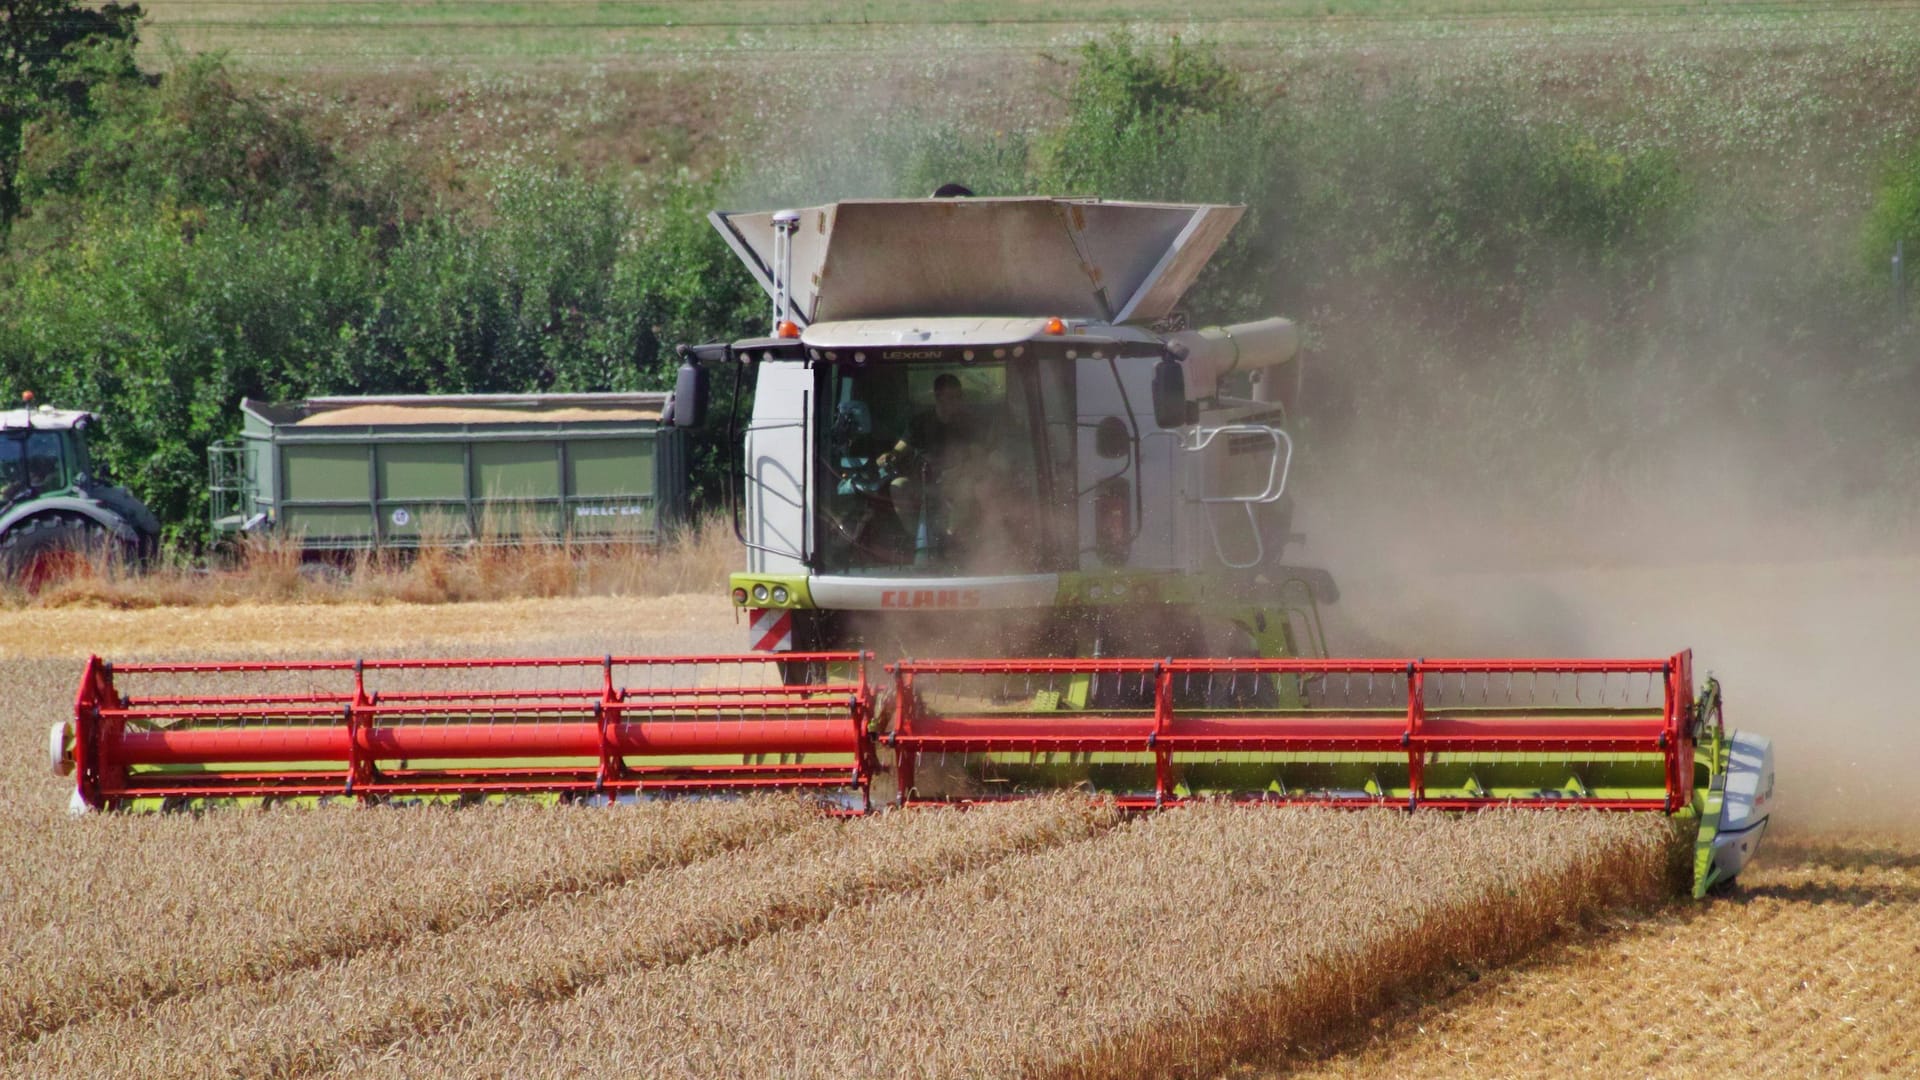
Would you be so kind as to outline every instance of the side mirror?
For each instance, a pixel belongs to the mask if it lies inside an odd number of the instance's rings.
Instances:
[[[696,428],[704,425],[708,408],[709,392],[708,371],[704,368],[689,361],[682,364],[678,370],[672,408],[672,421],[675,426],[683,429]]]
[[[1190,421],[1183,367],[1171,357],[1163,357],[1155,365],[1152,383],[1153,408],[1156,424],[1163,429],[1183,427]]]

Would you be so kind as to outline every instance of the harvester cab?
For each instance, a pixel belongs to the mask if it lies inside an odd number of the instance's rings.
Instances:
[[[1287,425],[1300,380],[1297,330],[1279,317],[1222,328],[1185,329],[1174,308],[1241,215],[1240,207],[1022,198],[857,201],[776,213],[714,213],[712,221],[774,301],[770,336],[687,351],[689,362],[727,360],[752,413],[728,417],[740,497],[733,511],[749,564],[730,584],[735,605],[752,613],[753,648],[817,650],[872,647],[890,655],[985,652],[1031,655],[1325,655],[1317,607],[1335,597],[1327,574],[1286,564],[1294,444]]]
[[[130,564],[149,555],[158,543],[159,524],[148,508],[124,488],[103,482],[89,452],[86,435],[95,418],[91,413],[35,404],[31,393],[23,395],[21,408],[0,412],[0,575],[31,590],[71,572],[78,561],[112,556]]]
[[[88,665],[71,722],[52,730],[50,753],[81,807],[158,808],[233,800],[557,798],[606,801],[779,788],[816,791],[842,808],[980,802],[1076,788],[1140,810],[1211,798],[1258,804],[1457,811],[1506,806],[1659,813],[1691,831],[1696,894],[1732,879],[1753,855],[1770,816],[1774,769],[1767,739],[1724,728],[1718,683],[1695,680],[1690,652],[1651,659],[1328,659],[1318,612],[1335,594],[1328,574],[1288,563],[1299,341],[1285,319],[1189,329],[1174,310],[1241,213],[1238,207],[1045,198],[856,201],[773,213],[716,213],[712,220],[773,301],[768,336],[686,348],[671,417],[682,427],[703,424],[713,378],[735,382],[727,427],[738,490],[732,511],[748,564],[729,589],[751,630],[739,655]],[[262,693],[249,680],[293,672],[304,692]]]

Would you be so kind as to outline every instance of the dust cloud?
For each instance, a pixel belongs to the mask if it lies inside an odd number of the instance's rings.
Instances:
[[[1402,459],[1398,476],[1381,477],[1374,459],[1350,449],[1368,437],[1364,415],[1348,437],[1323,444],[1299,499],[1298,523],[1307,540],[1288,554],[1291,561],[1328,568],[1341,586],[1342,602],[1329,612],[1331,648],[1337,655],[1657,657],[1692,648],[1697,678],[1715,674],[1724,686],[1727,724],[1774,738],[1781,821],[1810,827],[1907,828],[1919,827],[1920,705],[1911,688],[1913,653],[1920,640],[1920,540],[1911,527],[1912,501],[1897,486],[1861,497],[1840,483],[1783,485],[1773,463],[1802,454],[1791,432],[1730,422],[1693,426],[1638,449],[1649,460],[1665,463],[1622,485],[1604,470],[1569,469],[1562,457],[1603,434],[1571,415],[1554,419],[1542,453],[1484,456],[1450,451],[1437,431],[1434,454]],[[1531,489],[1541,473],[1577,478],[1531,508],[1502,495]],[[1474,430],[1492,417],[1456,417],[1454,429]],[[1828,412],[1825,423],[1844,426],[1847,414]]]

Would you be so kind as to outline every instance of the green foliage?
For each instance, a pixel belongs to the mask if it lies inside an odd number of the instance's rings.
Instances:
[[[643,387],[669,389],[678,367],[676,346],[732,339],[763,331],[769,307],[763,294],[705,218],[718,202],[722,182],[700,183],[682,175],[666,184],[640,222],[641,251],[616,275],[615,290],[621,306],[635,320],[634,331]],[[728,447],[726,426],[721,420],[735,404],[731,372],[712,372],[711,421],[705,429],[690,433],[689,457],[693,471],[691,492],[697,506],[716,507],[723,503],[728,479],[724,464],[739,447]]]
[[[344,218],[262,223],[255,208],[233,205],[150,216],[103,213],[81,224],[76,242],[39,256],[0,307],[0,370],[11,385],[37,389],[43,399],[102,412],[99,456],[168,522],[175,537],[192,537],[205,519],[205,447],[237,429],[239,399],[287,400],[317,394],[618,390],[666,385],[673,344],[725,333],[747,323],[746,276],[723,266],[731,255],[687,204],[709,197],[690,185],[653,214],[636,214],[611,189],[548,170],[517,167],[500,173],[478,213],[442,211],[401,229],[389,244]]]
[[[634,255],[629,242],[635,220],[612,190],[547,170],[519,165],[496,175],[480,216],[441,211],[403,228],[382,263],[378,311],[362,330],[364,338],[343,381],[366,392],[466,392],[530,390],[602,390],[632,384],[635,362],[652,359],[637,352],[632,318],[616,310],[614,284],[621,265]]]
[[[1056,192],[1144,199],[1180,198],[1191,201],[1245,195],[1262,161],[1265,140],[1258,139],[1263,119],[1239,77],[1210,46],[1189,46],[1176,37],[1165,50],[1150,49],[1124,34],[1084,45],[1067,98],[1068,115],[1039,169],[1041,185]],[[1253,144],[1236,141],[1254,134]]]
[[[88,95],[95,85],[138,77],[131,55],[143,10],[136,4],[109,3],[96,9],[67,0],[10,0],[0,8],[0,248],[4,248],[7,235],[22,206],[17,177],[25,133],[29,125],[51,108],[83,109]]]
[[[102,217],[90,223],[83,240],[40,257],[8,300],[0,334],[0,362],[11,385],[37,388],[43,399],[97,409],[105,420],[95,451],[114,475],[132,484],[176,534],[192,526],[203,506],[207,442],[233,430],[235,405],[242,396],[278,398],[333,384],[352,346],[340,330],[363,320],[372,309],[371,245],[364,234],[343,226],[261,227],[226,209],[199,216],[189,239],[178,218]]]
[[[163,214],[178,209],[223,208],[250,220],[285,223],[339,220],[356,227],[395,228],[420,201],[416,180],[339,159],[327,141],[314,134],[302,113],[276,106],[257,92],[239,87],[219,57],[190,58],[155,85],[144,80],[104,80],[94,85],[83,106],[53,109],[37,126],[22,162],[20,185],[37,218],[33,236],[39,243],[58,243],[76,219],[98,204]]]
[[[1887,274],[1897,245],[1904,245],[1907,278],[1910,283],[1918,275],[1913,268],[1920,263],[1920,143],[1890,157],[1883,170],[1864,229],[1862,244],[1864,261],[1873,277],[1880,278]]]
[[[1290,115],[1262,105],[1214,47],[1174,40],[1157,50],[1124,33],[1084,45],[1067,96],[1068,113],[1057,134],[1043,143],[1031,190],[1139,200],[1242,203],[1249,211],[1188,299],[1196,317],[1212,320],[1252,313],[1267,304],[1261,293],[1274,276],[1271,210],[1286,205],[1294,180],[1284,160],[1293,138]]]

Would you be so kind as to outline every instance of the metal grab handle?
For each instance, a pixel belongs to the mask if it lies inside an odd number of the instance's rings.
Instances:
[[[1201,453],[1220,435],[1260,435],[1268,437],[1274,445],[1266,484],[1260,494],[1249,496],[1219,496],[1203,495],[1197,501],[1204,503],[1228,503],[1261,504],[1276,502],[1283,494],[1290,470],[1293,445],[1290,436],[1282,429],[1266,425],[1248,424],[1237,424],[1196,430],[1193,445],[1184,447],[1188,452]]]
[[[1258,495],[1199,496],[1195,501],[1206,506],[1204,515],[1216,557],[1229,569],[1243,570],[1256,568],[1266,560],[1266,552],[1254,506],[1276,502],[1282,497],[1289,476],[1293,446],[1290,436],[1282,429],[1267,425],[1235,424],[1196,430],[1193,445],[1181,447],[1189,453],[1201,453],[1220,435],[1262,435],[1273,441],[1273,451],[1265,486]],[[1237,562],[1228,556],[1223,545],[1218,522],[1210,506],[1219,504],[1236,504],[1244,510],[1254,548],[1252,560]]]

